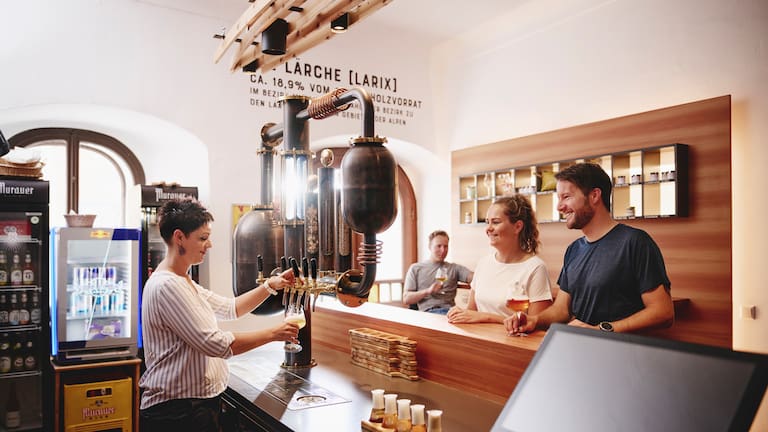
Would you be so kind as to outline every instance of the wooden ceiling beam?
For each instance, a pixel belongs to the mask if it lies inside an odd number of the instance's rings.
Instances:
[[[271,2],[271,0],[257,0],[252,3],[235,23],[226,33],[224,39],[218,47],[214,56],[214,63],[218,63],[218,62],[226,51],[238,38],[243,31],[253,24],[256,19],[263,14]]]
[[[289,22],[289,30],[291,21],[287,19],[290,14],[295,13],[291,8],[300,7],[305,4],[308,0],[279,0],[272,2],[271,6],[255,21],[241,38],[242,40],[234,56],[234,61],[230,68],[233,71],[251,62],[242,62],[241,59],[245,57],[245,52],[260,52],[260,48],[252,44],[261,34],[265,30],[277,19],[284,19]]]
[[[331,22],[344,12],[324,16],[323,19],[315,21],[305,27],[305,31],[310,30],[301,37],[297,36],[284,55],[278,56],[273,56],[262,54],[259,58],[259,68],[262,72],[266,72],[277,67],[291,59],[300,55],[320,43],[336,35],[331,29]],[[392,0],[364,0],[357,5],[355,10],[348,12],[350,16],[349,23],[350,27],[355,22],[359,22],[365,17],[389,3]]]
[[[288,60],[297,56],[318,44],[334,36],[330,25],[333,20],[345,13],[349,13],[349,26],[360,21],[392,0],[256,0],[241,16],[235,24],[226,34],[214,56],[214,62],[218,62],[229,48],[239,39],[239,46],[235,53],[229,70],[233,72],[257,60],[259,69],[263,72],[273,69]],[[286,53],[282,55],[269,55],[261,53],[261,47],[254,43],[257,37],[278,18],[286,19],[289,29],[286,38]]]

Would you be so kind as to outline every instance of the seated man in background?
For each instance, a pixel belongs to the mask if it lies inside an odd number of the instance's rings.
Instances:
[[[433,231],[429,236],[429,244],[430,258],[424,261],[410,265],[406,275],[403,296],[403,302],[408,305],[417,304],[420,311],[444,314],[455,304],[455,299],[458,281],[470,283],[474,274],[469,269],[461,265],[445,261],[448,251],[449,236],[444,230]]]
[[[519,320],[515,314],[504,321],[509,333],[524,332],[547,328],[553,322],[567,322],[571,325],[599,329],[603,331],[628,332],[673,325],[674,309],[670,291],[671,284],[666,273],[664,261],[658,246],[645,231],[615,222],[610,212],[611,179],[599,165],[591,163],[579,163],[556,173],[558,202],[557,210],[565,217],[567,229],[581,229],[584,236],[571,243],[565,252],[564,261],[558,280],[560,290],[553,305],[539,313]]]

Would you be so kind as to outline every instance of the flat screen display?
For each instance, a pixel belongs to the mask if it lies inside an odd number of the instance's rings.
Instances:
[[[492,432],[537,432],[560,431],[578,432],[615,431],[636,432],[659,431],[747,431],[763,397],[768,379],[768,356],[734,351],[727,349],[626,334],[610,333],[555,324],[551,328],[492,428]]]

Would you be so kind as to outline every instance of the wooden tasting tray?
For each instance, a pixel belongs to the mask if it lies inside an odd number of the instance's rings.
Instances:
[[[351,359],[352,363],[389,376],[405,378],[411,380],[418,380],[417,365],[415,353],[416,342],[405,337],[368,328],[349,329],[351,352]]]

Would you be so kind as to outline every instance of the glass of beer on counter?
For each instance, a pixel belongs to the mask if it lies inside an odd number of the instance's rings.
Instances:
[[[529,298],[525,290],[517,280],[515,282],[507,294],[506,307],[516,314],[521,326],[523,323],[522,314],[528,310],[529,306]],[[522,332],[518,332],[513,335],[520,336],[526,336],[528,335]]]
[[[301,330],[306,324],[306,320],[303,308],[301,304],[302,303],[294,302],[289,305],[284,320],[286,322],[296,324]],[[297,353],[301,351],[302,347],[299,343],[287,342],[284,347],[286,352]]]

